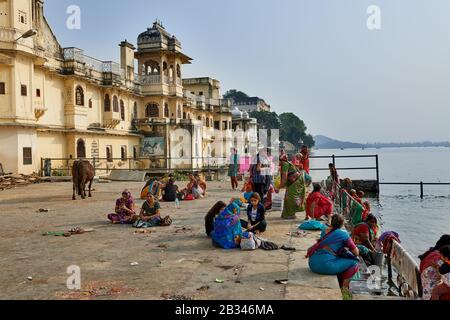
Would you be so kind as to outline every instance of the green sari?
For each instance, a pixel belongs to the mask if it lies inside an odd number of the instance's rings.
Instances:
[[[289,162],[282,162],[282,174],[296,172],[300,172],[301,174],[299,178],[294,182],[286,181],[286,193],[284,203],[284,207],[282,215],[282,218],[287,219],[291,219],[295,218],[296,212],[305,212],[306,200],[306,192],[307,186],[312,180],[310,176],[303,171],[299,170],[296,166]]]

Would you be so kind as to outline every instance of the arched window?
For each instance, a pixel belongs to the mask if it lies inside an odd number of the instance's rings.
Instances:
[[[201,116],[198,116],[197,120],[198,118],[198,121],[200,121],[202,120]]]
[[[119,112],[119,103],[118,98],[119,97],[115,96],[113,98],[113,112]]]
[[[146,106],[146,113],[145,111],[146,118],[159,118],[159,108],[157,104],[151,103]]]
[[[81,138],[77,140],[77,158],[80,159],[86,158],[86,152],[85,141]]]
[[[191,116],[188,112],[188,118],[190,121],[191,117]]]
[[[76,105],[80,106],[84,106],[84,92],[82,87],[81,86],[77,86],[76,89],[76,94],[75,92],[76,100]]]
[[[179,64],[177,64],[177,71],[176,69],[177,73],[177,78],[181,79],[181,69]]]
[[[206,118],[206,127],[207,127],[211,126],[208,124],[210,123],[209,118]]]
[[[138,148],[139,147],[135,146],[133,148],[133,158],[135,161],[138,157]]]
[[[127,159],[127,147],[125,146],[121,146],[121,159],[122,161],[126,161]]]
[[[203,126],[206,126],[206,119],[203,115],[202,120]]]
[[[106,112],[110,112],[111,110],[111,103],[110,96],[107,94],[106,93],[104,100],[104,111]]]
[[[172,64],[169,69],[169,78],[170,82],[172,82],[174,77],[174,68]]]
[[[183,119],[186,119],[186,112],[183,112]]]
[[[108,162],[113,162],[112,147],[113,146],[107,146],[106,149],[106,157]]]
[[[177,108],[177,118],[182,118],[182,115],[181,108],[179,105]]]
[[[144,66],[144,70],[143,74],[146,75],[160,75],[160,68],[159,63],[153,60],[149,60],[145,62]]]
[[[122,100],[120,100],[120,106],[121,120],[124,121],[125,121],[125,108],[124,101]]]
[[[134,102],[133,111],[133,118],[136,119],[138,118],[138,109],[137,102]]]
[[[91,110],[93,106],[92,99],[89,99],[88,104],[89,108],[91,108]]]
[[[168,118],[169,116],[169,107],[167,103],[166,103],[164,107],[164,117]]]

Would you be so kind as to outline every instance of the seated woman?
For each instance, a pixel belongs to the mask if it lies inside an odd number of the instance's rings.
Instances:
[[[241,220],[241,224],[243,228],[247,229],[248,232],[252,232],[256,234],[262,233],[266,231],[267,226],[267,222],[265,218],[265,206],[261,203],[261,199],[258,193],[254,193],[250,198],[250,203],[247,208],[248,222]]]
[[[136,228],[147,228],[154,227],[159,225],[161,221],[160,210],[160,204],[156,201],[154,196],[149,193],[146,200],[143,205],[140,213],[139,220],[136,221],[133,226]]]
[[[254,192],[253,191],[252,184],[248,183],[245,184],[245,189],[243,195],[243,197],[246,201],[246,203],[250,203],[250,199]]]
[[[330,225],[331,219],[333,211],[333,201],[321,193],[322,188],[320,184],[314,184],[314,189],[312,193],[308,197],[306,201],[306,220],[310,219],[320,219],[324,216]]]
[[[168,202],[172,202],[176,201],[177,197],[179,200],[178,193],[178,187],[179,186],[175,185],[175,181],[173,178],[169,178],[168,182],[165,184],[162,197],[163,201]]]
[[[128,190],[123,190],[122,197],[116,200],[115,213],[108,214],[107,218],[114,224],[132,224],[136,221],[138,217],[135,211],[135,203],[133,198],[131,194]]]
[[[203,178],[203,177],[198,174],[194,176],[195,177],[197,181],[199,188],[200,191],[202,196],[206,196],[206,192],[207,186],[206,182]]]
[[[141,192],[141,199],[143,200],[147,199],[147,194],[150,193],[154,195],[154,196],[158,198],[161,192],[161,186],[163,185],[162,180],[162,178],[153,178],[146,182],[146,183]]]
[[[364,222],[359,224],[354,227],[352,234],[352,238],[359,250],[361,256],[364,260],[370,264],[373,262],[372,255],[376,251],[375,246],[378,239],[378,234],[379,228],[377,218],[373,214],[369,214]]]
[[[309,266],[312,272],[327,275],[337,275],[341,288],[349,288],[350,279],[358,272],[359,264],[357,257],[359,255],[359,251],[349,235],[346,231],[342,230],[344,223],[344,217],[341,215],[334,215],[332,218],[331,227],[332,227],[326,235],[316,244],[308,250],[307,258],[309,258]],[[347,248],[351,251],[344,254],[344,248]]]
[[[432,296],[433,290],[441,284],[443,280],[441,275],[439,271],[439,266],[441,259],[441,255],[440,250],[444,247],[450,245],[450,234],[446,234],[441,237],[434,247],[430,249],[418,258],[421,260],[420,267],[421,280],[423,288],[423,300],[430,300]]]
[[[241,224],[240,215],[240,203],[233,199],[229,205],[217,216],[214,222],[214,229],[211,234],[212,241],[214,246],[225,249],[230,249],[239,248],[243,233]]]
[[[441,274],[442,278],[442,283],[433,289],[432,294],[431,300],[443,300],[450,301],[450,246],[444,246],[439,250],[441,257],[442,264],[439,269],[439,273]]]
[[[207,214],[205,217],[205,231],[208,237],[211,237],[211,234],[214,229],[214,224],[216,216],[224,210],[227,206],[224,202],[220,201],[215,204]]]

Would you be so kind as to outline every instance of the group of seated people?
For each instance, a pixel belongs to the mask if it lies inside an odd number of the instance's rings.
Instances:
[[[161,217],[161,206],[152,193],[147,193],[146,199],[141,208],[138,215],[135,201],[131,194],[128,190],[124,190],[121,197],[116,200],[115,211],[116,212],[108,214],[107,218],[114,224],[130,224],[137,228],[146,228],[161,225],[162,218]]]
[[[206,196],[207,185],[205,179],[198,174],[189,174],[189,181],[186,187],[181,190],[179,188],[175,183],[174,175],[170,173],[168,177],[153,178],[149,180],[141,191],[141,199],[145,200],[149,192],[159,201],[170,202],[181,201],[185,200],[186,201],[202,198]]]
[[[444,234],[438,241],[434,247],[428,250],[420,256],[420,268],[421,280],[423,291],[423,295],[422,299],[427,300],[450,300],[450,234]]]
[[[267,228],[267,223],[265,215],[266,211],[264,206],[261,201],[261,196],[257,193],[253,193],[249,198],[249,204],[246,206],[247,220],[241,219],[241,207],[246,205],[239,199],[232,199],[228,205],[221,201],[217,202],[205,216],[205,231],[208,237],[211,237],[215,246],[226,249],[238,248],[244,232],[248,232],[258,234],[265,232]]]

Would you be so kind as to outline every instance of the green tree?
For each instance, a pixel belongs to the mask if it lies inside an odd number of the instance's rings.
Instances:
[[[299,148],[301,143],[302,143],[310,147],[314,146],[314,140],[312,136],[306,133],[307,128],[303,120],[302,121],[299,117],[292,113],[282,113],[279,117],[281,124],[280,134],[281,140],[287,141],[293,144]]]
[[[249,113],[250,117],[252,118],[256,118],[258,123],[258,128],[261,129],[280,129],[280,124],[281,126],[280,120],[278,116],[275,112],[259,111],[261,112],[255,111]]]
[[[247,94],[241,91],[237,91],[236,89],[232,89],[228,91],[223,95],[224,99],[228,99],[239,100],[244,99],[249,97]]]

